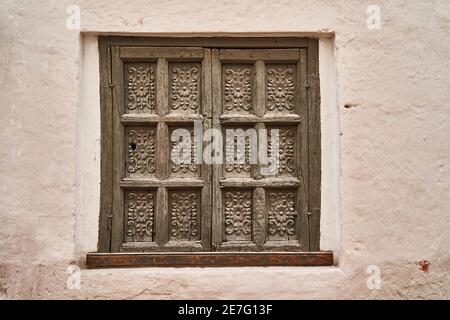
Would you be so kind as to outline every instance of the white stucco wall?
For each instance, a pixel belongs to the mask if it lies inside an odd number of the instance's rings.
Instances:
[[[66,1],[26,1],[0,0],[0,92],[2,112],[0,138],[0,297],[19,298],[313,298],[450,298],[450,165],[450,112],[449,99],[450,3],[446,0],[350,1],[315,0],[279,1],[111,1],[98,0]],[[251,35],[307,35],[320,37],[323,154],[324,160],[322,245],[338,252],[339,262],[336,267],[316,268],[126,269],[81,271],[81,288],[77,290],[66,289],[67,267],[72,263],[82,263],[84,253],[95,248],[98,209],[99,129],[97,53],[95,35],[104,33],[170,35],[242,34]],[[380,5],[383,25],[379,31],[366,28],[366,8],[372,4]],[[81,31],[66,28],[67,8],[74,3],[81,7]],[[368,290],[366,269],[370,264],[381,267],[381,290]],[[417,263],[426,259],[431,263],[429,273],[422,272]]]

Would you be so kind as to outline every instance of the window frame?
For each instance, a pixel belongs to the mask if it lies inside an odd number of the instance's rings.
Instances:
[[[87,263],[88,267],[175,266],[316,266],[333,265],[333,253],[326,251],[320,252],[321,160],[320,125],[320,90],[318,46],[318,39],[289,37],[282,38],[278,37],[214,37],[178,38],[99,36],[100,80],[101,132],[101,183],[98,251],[87,255]],[[226,252],[222,251],[200,252],[169,252],[121,253],[111,252],[113,181],[114,170],[112,162],[113,148],[112,106],[115,94],[112,79],[112,50],[113,46],[180,47],[200,47],[212,49],[306,49],[306,55],[301,58],[306,59],[307,75],[306,82],[299,85],[304,86],[307,106],[301,109],[300,117],[307,120],[301,123],[307,135],[306,149],[301,151],[307,155],[308,161],[305,168],[308,172],[307,177],[303,183],[307,196],[307,210],[302,213],[303,235],[307,251],[297,252]]]

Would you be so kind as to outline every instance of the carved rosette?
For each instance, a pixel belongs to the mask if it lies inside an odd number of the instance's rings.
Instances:
[[[269,192],[267,197],[268,197],[267,203],[268,213],[268,230],[269,236],[274,236],[274,238],[279,238],[283,239],[288,240],[289,236],[295,235],[295,218],[296,214],[295,205],[295,196],[293,192]]]
[[[195,162],[195,155],[196,145],[194,137],[194,132],[190,130],[191,141],[185,141],[181,139],[180,141],[172,141],[172,149],[171,154],[174,153],[178,155],[181,153],[181,150],[190,150],[190,155],[189,159],[185,159],[188,160],[183,163],[184,159],[178,163],[171,162],[171,171],[176,174],[189,174],[189,173],[193,174],[198,173],[199,167]]]
[[[183,110],[197,110],[199,104],[198,100],[199,80],[199,73],[198,68],[194,67],[182,66],[177,67],[173,67],[172,72],[172,81],[171,104],[171,109],[176,110],[180,109]]]
[[[134,241],[152,241],[154,218],[154,198],[153,193],[136,191],[128,193],[127,226],[126,234]]]
[[[236,173],[238,174],[243,173],[247,173],[251,172],[251,165],[249,164],[250,144],[250,139],[247,137],[245,137],[245,142],[243,143],[238,141],[239,139],[235,135],[234,140],[226,139],[226,150],[227,162],[224,167],[227,173]],[[233,158],[230,157],[234,154]],[[243,159],[241,158],[243,154]]]
[[[228,68],[225,69],[224,98],[224,105],[226,110],[231,111],[249,111],[252,107],[252,92],[251,73],[251,69],[247,68]]]
[[[228,237],[227,238],[235,239],[250,240],[251,228],[251,192],[243,191],[245,192],[236,191],[231,192],[225,192],[225,232]]]
[[[295,138],[293,129],[279,129],[279,140],[278,151],[279,157],[278,161],[277,170],[278,174],[283,175],[292,175],[295,171],[295,161],[294,142]],[[271,130],[268,130],[268,147],[269,155],[273,156],[277,149],[272,143],[272,135]]]
[[[171,194],[170,200],[171,214],[171,237],[178,240],[191,240],[192,237],[197,239],[198,233],[198,222],[197,224],[198,214],[198,197],[196,193],[184,192]]]
[[[153,68],[149,67],[129,67],[128,70],[128,102],[127,107],[129,110],[144,111],[147,109],[152,111],[155,107],[155,83],[154,79]]]
[[[293,110],[294,106],[294,89],[293,70],[288,68],[286,69],[279,68],[275,69],[270,69],[267,70],[266,80],[267,82],[267,109],[271,111],[277,111],[281,112],[286,110],[288,111]]]
[[[153,130],[135,129],[137,130],[130,130],[128,133],[128,153],[127,170],[130,174],[139,173],[143,174],[155,172],[155,131]]]

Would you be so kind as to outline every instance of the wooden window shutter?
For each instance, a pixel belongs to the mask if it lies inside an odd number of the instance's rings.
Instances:
[[[279,133],[279,164],[272,175],[261,175],[261,165],[232,165],[214,166],[214,192],[213,197],[217,214],[213,215],[213,247],[221,251],[309,251],[307,193],[303,171],[309,171],[301,166],[309,163],[304,160],[307,155],[306,144],[301,140],[307,137],[307,128],[303,126],[304,120],[301,115],[306,106],[306,85],[301,82],[306,80],[307,63],[305,50],[297,49],[258,49],[246,50],[225,49],[213,51],[213,99],[215,108],[213,110],[213,126],[232,130],[240,128],[267,129],[269,136],[267,152],[271,152],[270,133],[275,128]]]
[[[320,249],[320,98],[318,68],[318,41],[311,39],[250,39],[246,42],[233,39],[214,38],[206,39],[140,39],[117,37],[104,37],[99,40],[100,56],[102,147],[99,252],[87,256],[92,266],[172,265],[326,265],[332,263],[332,254],[328,252],[317,253]],[[223,132],[224,152],[244,150],[244,161],[240,163],[209,164],[196,162],[193,151],[190,163],[175,163],[170,155],[181,147],[194,149],[200,144],[205,147],[208,142],[195,134],[194,125],[200,125],[203,133],[211,127]],[[267,155],[277,153],[280,159],[274,171],[263,175],[264,164],[250,162],[252,133],[266,129],[268,137]],[[241,129],[245,134],[244,140],[226,139],[227,134],[233,134]],[[271,145],[270,138],[278,132],[279,148]],[[191,140],[172,138],[181,131]]]
[[[111,46],[113,93],[113,212],[111,247],[111,252],[142,251],[210,251],[210,166],[203,164],[177,164],[172,162],[170,155],[180,142],[170,140],[173,130],[182,129],[192,136],[190,148],[194,146],[194,120],[200,120],[205,130],[209,126],[210,102],[209,96],[210,50],[196,47],[129,47]]]

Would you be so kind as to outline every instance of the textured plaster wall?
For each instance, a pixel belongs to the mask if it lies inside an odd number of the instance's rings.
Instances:
[[[364,1],[360,0],[220,1],[112,1],[96,0],[64,1],[0,0],[0,114],[0,297],[17,298],[324,298],[450,298],[450,110],[449,99],[450,1],[390,0]],[[72,291],[67,288],[67,267],[72,263],[78,263],[85,252],[95,246],[98,202],[99,115],[98,108],[98,75],[95,69],[95,35],[109,33],[185,34],[304,34],[335,39],[321,41],[321,67],[322,85],[323,147],[328,159],[325,163],[325,221],[322,231],[323,243],[338,253],[338,266],[323,268],[136,269],[110,270],[81,270],[81,289]],[[380,5],[382,17],[382,29],[370,31],[366,26],[366,9],[371,4]],[[75,3],[81,7],[81,30],[66,29],[67,7]],[[381,290],[369,290],[366,286],[368,265],[378,265],[381,269]],[[431,264],[428,273],[421,271],[417,263],[427,259]]]

